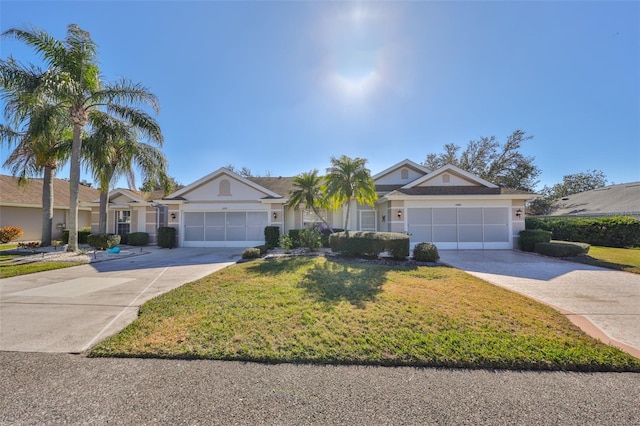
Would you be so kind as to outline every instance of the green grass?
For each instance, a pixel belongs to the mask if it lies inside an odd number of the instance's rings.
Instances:
[[[0,279],[39,272],[64,268],[81,265],[85,263],[77,262],[40,261],[36,261],[28,263],[16,263],[10,262],[14,259],[23,256],[22,254],[0,254]]]
[[[0,244],[0,250],[3,250],[14,249],[18,247],[18,244],[16,243],[8,243],[4,244]]]
[[[441,267],[394,267],[319,257],[315,258],[298,257],[276,260],[262,260],[235,265],[151,300],[141,307],[139,318],[120,333],[102,342],[91,351],[91,356],[190,358],[275,362],[427,366],[596,371],[640,371],[640,360],[589,337],[554,310],[522,296],[492,285],[453,268]]]
[[[640,248],[614,248],[608,247],[592,246],[589,251],[588,255],[571,258],[571,260],[587,264],[633,273],[640,274]]]

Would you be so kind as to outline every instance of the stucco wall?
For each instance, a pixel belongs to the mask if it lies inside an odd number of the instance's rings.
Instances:
[[[0,226],[16,226],[21,228],[24,233],[19,241],[38,241],[41,239],[42,227],[42,209],[37,207],[20,207],[2,206],[0,209]],[[52,239],[57,240],[61,239],[63,227],[61,225],[66,223],[68,212],[66,209],[54,209],[52,229]],[[91,215],[90,211],[84,210],[79,210],[78,215],[78,228],[89,227],[91,224]]]

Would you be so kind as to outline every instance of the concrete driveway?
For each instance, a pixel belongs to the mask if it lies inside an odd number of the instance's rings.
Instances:
[[[440,252],[442,262],[467,272],[484,280],[530,297],[556,308],[573,322],[591,335],[640,357],[640,275],[612,270],[511,250],[464,250],[458,251],[444,250]]]
[[[148,300],[188,282],[198,279],[234,263],[241,257],[242,248],[195,248],[161,249],[150,247],[144,249],[151,252],[144,255],[15,277],[0,280],[0,350],[5,351],[81,353],[106,337],[120,331],[137,317],[139,306]]]

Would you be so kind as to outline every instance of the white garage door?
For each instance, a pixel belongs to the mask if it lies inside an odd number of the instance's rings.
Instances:
[[[183,221],[183,247],[246,247],[264,244],[264,229],[268,223],[268,212],[251,212],[241,211],[235,212],[216,211],[212,212],[184,212]]]
[[[411,236],[411,243],[426,242],[433,242],[439,249],[511,249],[512,247],[509,236],[509,209],[505,207],[476,207],[470,208],[452,207],[450,208],[409,208],[407,212],[408,230]]]

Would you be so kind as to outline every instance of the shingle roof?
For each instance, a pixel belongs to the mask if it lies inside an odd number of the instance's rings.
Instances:
[[[248,177],[247,179],[275,193],[280,195],[285,198],[289,198],[289,192],[295,189],[293,182],[293,177]]]
[[[616,214],[633,215],[635,216],[640,215],[640,181],[628,183],[612,185],[568,196],[563,199],[556,202],[554,206],[557,209],[550,215],[609,215]]]
[[[5,175],[0,175],[0,205],[13,204],[42,206],[42,193],[43,179],[29,179],[29,183],[25,186],[18,186],[18,178]],[[65,208],[69,206],[69,181],[54,178],[53,182],[54,190],[54,206],[57,208]],[[79,187],[79,202],[89,202],[99,197],[99,192],[97,189],[81,185]]]

